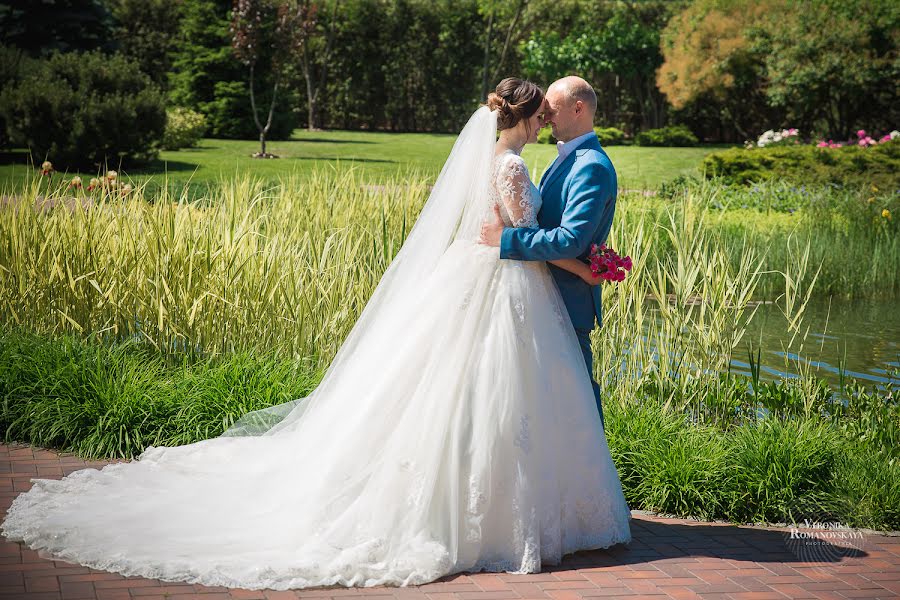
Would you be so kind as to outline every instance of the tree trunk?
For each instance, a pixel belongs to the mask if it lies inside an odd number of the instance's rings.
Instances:
[[[314,86],[312,82],[311,74],[307,69],[305,76],[307,97],[308,131],[315,131],[317,126],[316,119],[316,98],[317,94],[313,91]]]
[[[482,84],[481,99],[483,103],[487,100],[489,83],[488,82],[490,59],[490,45],[492,34],[494,15],[494,11],[491,9],[488,20],[488,27],[486,33],[484,45],[484,54],[482,80]]]
[[[494,70],[492,79],[496,82],[499,78],[500,72],[505,62],[508,51],[515,28],[518,23],[527,4],[528,0],[519,0],[515,14],[507,30],[502,50],[498,61]]]

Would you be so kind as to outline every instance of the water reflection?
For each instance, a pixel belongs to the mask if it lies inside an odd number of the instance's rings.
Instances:
[[[787,321],[777,306],[770,304],[760,305],[750,324],[743,343],[745,350],[750,346],[761,349],[761,377],[771,379],[783,377],[796,377],[799,372],[807,371],[833,384],[839,384],[841,370],[845,377],[855,378],[866,384],[883,384],[892,380],[897,383],[900,370],[900,312],[898,299],[879,299],[843,300],[836,298],[825,298],[810,302],[806,309],[801,330],[791,347],[786,347],[791,339]],[[750,374],[748,361],[733,360],[736,370]]]

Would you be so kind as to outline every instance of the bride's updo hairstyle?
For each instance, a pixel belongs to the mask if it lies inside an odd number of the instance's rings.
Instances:
[[[544,98],[544,94],[540,87],[530,81],[511,77],[502,80],[497,86],[494,92],[489,93],[486,103],[489,109],[498,111],[497,120],[497,131],[513,128],[522,120],[530,118],[542,105]]]

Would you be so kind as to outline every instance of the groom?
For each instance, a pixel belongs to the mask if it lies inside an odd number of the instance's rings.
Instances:
[[[543,176],[539,186],[542,198],[542,206],[538,214],[539,228],[505,228],[496,209],[494,219],[482,225],[481,243],[500,248],[500,257],[505,259],[546,261],[565,258],[579,258],[587,260],[592,243],[603,244],[609,233],[614,213],[617,190],[616,171],[593,130],[593,120],[597,105],[596,95],[592,87],[580,77],[570,76],[556,81],[548,88],[545,96],[549,107],[547,120],[551,122],[553,135],[558,141],[559,155]],[[577,276],[554,265],[547,264],[559,289],[576,332],[589,373],[602,423],[603,417],[599,386],[593,377],[590,333],[596,323],[602,324],[601,289],[599,285],[589,285]]]

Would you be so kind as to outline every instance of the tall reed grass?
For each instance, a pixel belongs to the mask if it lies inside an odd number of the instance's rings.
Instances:
[[[0,211],[0,421],[5,439],[22,439],[94,456],[132,456],[148,445],[183,444],[217,435],[245,412],[304,395],[315,385],[405,238],[429,191],[424,178],[402,177],[371,182],[352,170],[322,169],[301,180],[287,177],[273,187],[249,176],[220,181],[201,202],[164,192],[149,197],[141,187],[128,195],[74,193],[37,181],[6,196]],[[670,200],[623,197],[609,243],[635,260],[631,277],[603,288],[604,318],[593,339],[596,374],[603,387],[608,439],[633,506],[738,519],[770,519],[837,514],[853,522],[878,526],[900,522],[896,509],[900,410],[893,391],[857,391],[844,403],[800,366],[796,381],[768,383],[730,374],[732,357],[746,357],[742,341],[760,295],[776,303],[788,318],[787,345],[800,352],[806,340],[802,314],[824,271],[814,239],[801,227],[765,239],[754,221],[727,222],[711,202],[717,190],[699,186]],[[889,263],[895,248],[880,240]]]
[[[242,351],[273,351],[285,356],[330,359],[402,242],[428,191],[423,180],[387,180],[378,185],[366,185],[353,170],[327,170],[301,182],[290,178],[268,187],[250,177],[222,181],[214,196],[201,203],[188,203],[184,197],[144,197],[141,188],[126,197],[70,195],[60,191],[44,196],[36,186],[14,196],[0,212],[0,321],[28,327],[32,331],[54,334],[70,331],[105,342],[139,337],[153,345],[162,356],[196,358]]]

